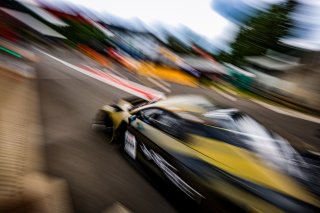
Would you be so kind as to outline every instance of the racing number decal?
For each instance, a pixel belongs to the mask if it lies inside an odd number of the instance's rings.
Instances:
[[[137,141],[136,140],[135,136],[128,131],[126,131],[125,134],[125,142],[124,149],[127,154],[134,159],[136,158]]]

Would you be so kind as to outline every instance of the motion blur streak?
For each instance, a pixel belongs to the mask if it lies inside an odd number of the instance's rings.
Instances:
[[[111,74],[107,74],[102,71],[95,69],[93,69],[85,65],[79,67],[71,64],[67,62],[53,56],[47,53],[40,50],[39,51],[67,66],[82,73],[98,80],[102,81],[115,87],[126,91],[129,93],[132,93],[137,96],[149,100],[156,100],[162,97],[163,95],[157,91],[155,91],[151,89],[148,89],[155,93],[155,94],[150,93],[152,92],[143,91],[148,88],[141,86],[140,87],[134,86],[136,87],[129,85],[132,84],[124,79],[119,80],[119,77],[115,77]],[[143,90],[139,88],[143,88],[144,90]]]
[[[50,212],[54,213],[87,212],[156,212],[319,212],[320,202],[320,34],[320,1],[304,0],[117,0],[0,0],[0,212]]]

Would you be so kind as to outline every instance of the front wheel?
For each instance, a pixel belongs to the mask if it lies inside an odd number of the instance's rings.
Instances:
[[[108,137],[108,139],[110,143],[113,139],[114,135],[113,124],[112,120],[106,112],[102,110],[100,110],[96,115],[91,125],[91,128],[95,131],[99,132],[103,134]]]

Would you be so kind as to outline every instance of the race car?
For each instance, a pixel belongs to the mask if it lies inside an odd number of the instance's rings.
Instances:
[[[123,150],[129,158],[143,165],[151,171],[168,181],[196,203],[200,205],[199,210],[225,212],[235,211],[246,212],[319,212],[319,178],[315,177],[313,167],[307,163],[299,153],[283,138],[274,132],[266,128],[253,118],[240,110],[219,105],[209,98],[197,95],[170,96],[161,100],[149,102],[139,98],[120,99],[116,104],[102,106],[93,122],[93,128],[101,130],[108,134],[111,141],[120,143]]]

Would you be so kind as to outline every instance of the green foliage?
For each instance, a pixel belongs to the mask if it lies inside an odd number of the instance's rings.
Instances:
[[[217,60],[220,62],[231,62],[229,63],[233,62],[232,59],[231,55],[224,51],[222,51],[220,52],[214,56],[216,59]]]
[[[167,42],[169,47],[174,51],[178,53],[187,54],[192,54],[192,49],[185,44],[176,37],[171,35],[169,37],[168,35]]]
[[[107,38],[103,32],[91,25],[72,20],[68,20],[63,20],[70,26],[59,29],[61,30],[59,31],[70,40],[76,43],[82,43],[86,44],[93,40],[96,40],[104,43]]]
[[[284,36],[288,35],[290,27],[292,26],[292,21],[289,14],[293,11],[297,4],[296,1],[288,0],[289,1],[278,4],[273,5],[266,11],[260,12],[257,16],[253,17],[246,22],[241,28],[235,40],[231,45],[232,50],[231,57],[229,60],[240,64],[244,56],[263,55],[269,49],[277,50],[279,46],[279,40]]]

